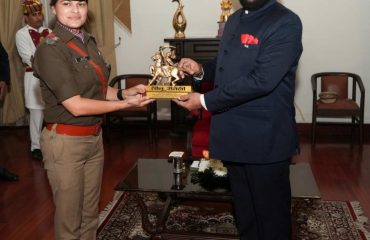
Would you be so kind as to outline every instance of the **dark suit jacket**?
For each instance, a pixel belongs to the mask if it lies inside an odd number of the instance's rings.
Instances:
[[[8,84],[9,84],[10,78],[10,71],[9,66],[8,55],[0,41],[0,81],[4,81]]]
[[[296,152],[298,144],[296,129],[294,101],[295,87],[295,79],[298,62],[302,52],[302,45],[301,41],[302,27],[299,17],[289,10],[274,0],[272,0],[262,8],[256,11],[246,14],[243,9],[236,11],[227,21],[217,57],[214,62],[204,65],[204,80],[214,79],[214,90],[205,94],[205,102],[207,109],[213,113],[210,137],[210,151],[211,157],[228,161],[263,164],[287,160]]]

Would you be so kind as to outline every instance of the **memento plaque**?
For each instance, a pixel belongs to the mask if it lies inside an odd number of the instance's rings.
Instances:
[[[192,86],[180,85],[178,83],[181,79],[179,75],[180,70],[177,63],[173,62],[176,58],[175,51],[175,47],[171,46],[160,46],[158,51],[152,56],[153,63],[150,67],[150,72],[152,76],[146,89],[147,90],[147,94],[150,98],[161,99],[170,99],[177,98],[183,95],[187,95],[188,93],[192,92]]]

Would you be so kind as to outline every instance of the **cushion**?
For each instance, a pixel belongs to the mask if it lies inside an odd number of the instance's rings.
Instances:
[[[192,156],[195,157],[203,157],[202,152],[204,150],[208,150],[209,146],[209,141],[210,125],[210,121],[208,120],[198,120],[195,124],[193,129],[192,142]]]

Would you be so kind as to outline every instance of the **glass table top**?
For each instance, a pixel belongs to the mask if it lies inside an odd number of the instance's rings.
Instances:
[[[185,162],[184,172],[180,173],[174,173],[173,163],[167,159],[138,159],[137,162],[129,172],[126,178],[117,185],[115,190],[120,191],[145,191],[169,193],[181,193],[200,194],[211,195],[216,194],[219,196],[230,196],[230,190],[223,188],[217,188],[213,190],[206,189],[199,184],[191,181],[191,171],[190,166],[192,162]],[[320,193],[317,186],[309,164],[307,163],[299,163],[290,165],[290,180],[292,193],[292,197],[311,198],[320,198]]]
[[[183,171],[180,173],[175,173],[172,161],[165,159],[138,159],[138,161],[130,171],[127,177],[117,185],[116,190],[123,191],[145,191],[164,192],[168,193],[172,192],[195,193],[200,194],[204,193],[208,195],[213,193],[220,195],[230,195],[229,189],[219,188],[212,190],[207,189],[203,187],[198,183],[193,183],[191,180],[191,171],[190,166],[192,162],[185,161]]]

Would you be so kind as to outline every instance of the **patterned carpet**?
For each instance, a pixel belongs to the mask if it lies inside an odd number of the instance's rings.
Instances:
[[[369,226],[367,218],[363,216],[358,202],[325,201],[309,199],[293,199],[292,205],[293,221],[293,231],[294,239],[305,240],[370,240]],[[140,208],[133,196],[128,193],[117,192],[115,198],[112,202],[100,215],[100,222],[97,239],[102,240],[116,240],[131,239],[136,240],[149,239],[149,235],[142,229],[141,222]],[[185,205],[177,205],[171,209],[170,214],[166,222],[166,229],[179,232],[194,231],[208,233],[236,234],[233,216],[228,212],[218,212],[213,209],[205,207],[197,207]],[[163,204],[156,194],[146,192],[143,196],[146,205],[151,209],[150,222],[154,223],[157,217],[155,213]]]

